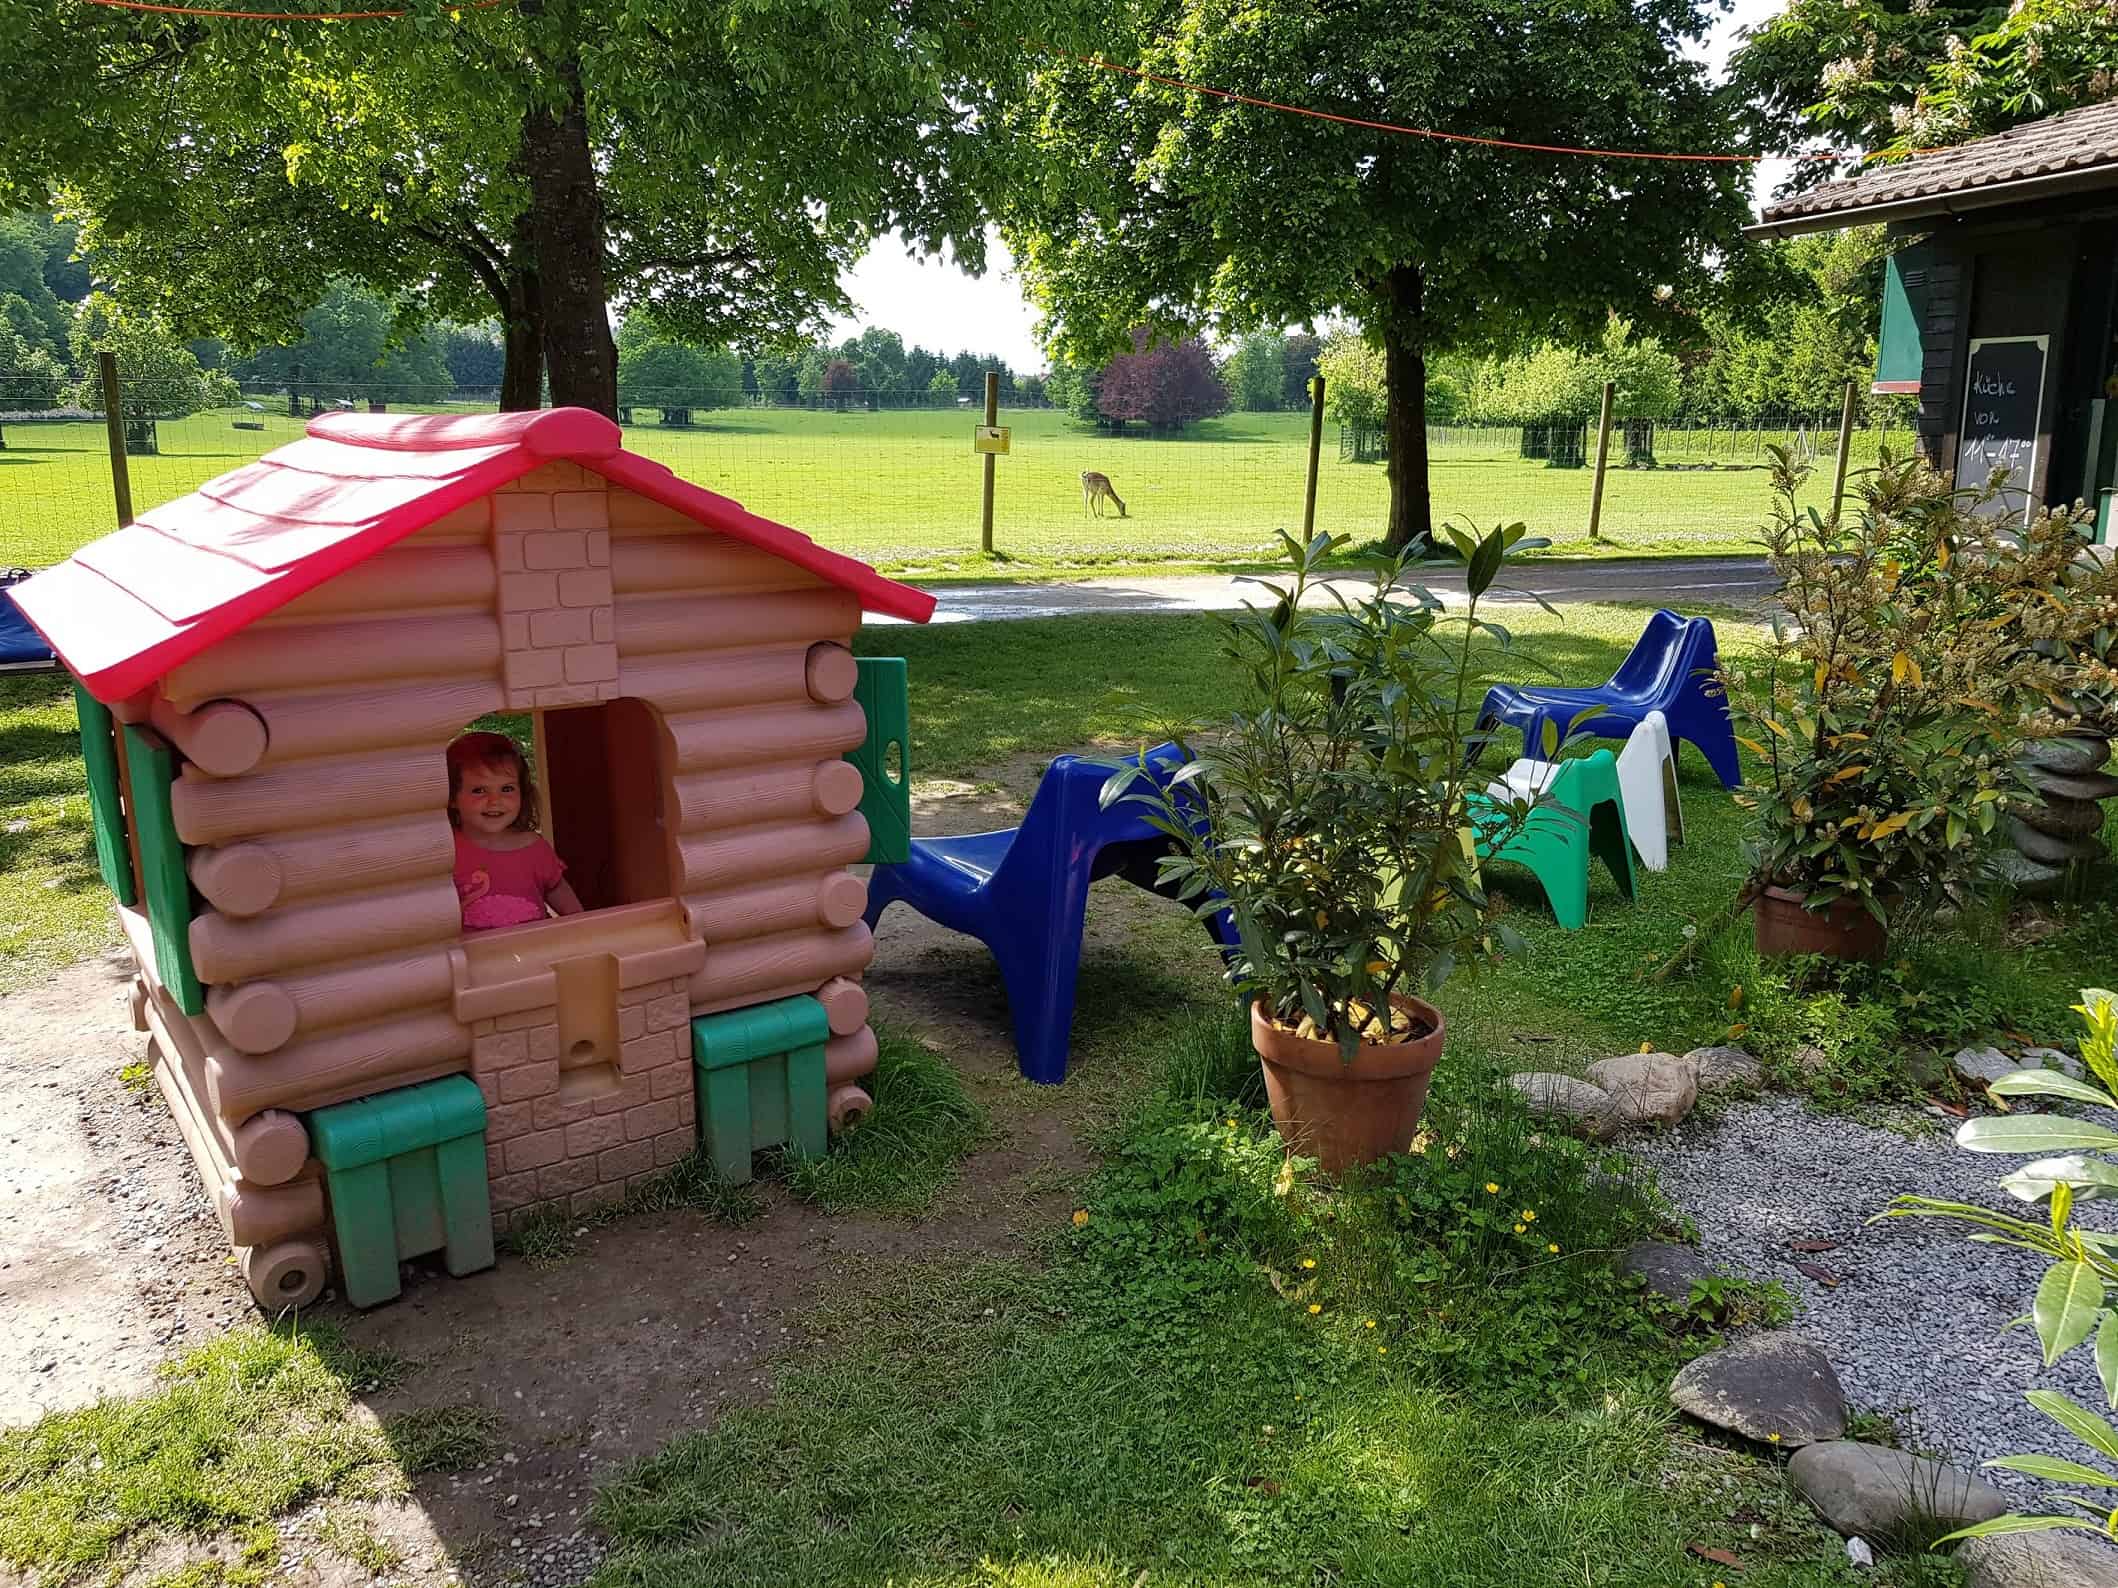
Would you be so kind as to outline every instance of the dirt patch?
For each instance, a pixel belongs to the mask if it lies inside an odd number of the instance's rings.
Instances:
[[[398,1389],[362,1397],[361,1416],[456,1404],[494,1409],[504,1421],[503,1454],[477,1471],[416,1479],[411,1500],[315,1508],[282,1524],[279,1580],[302,1585],[369,1581],[369,1572],[328,1543],[332,1513],[355,1520],[399,1558],[390,1580],[555,1583],[577,1581],[597,1554],[584,1520],[595,1482],[615,1468],[768,1393],[776,1360],[824,1343],[818,1309],[893,1260],[1023,1250],[1025,1237],[1066,1217],[1069,1187],[1089,1166],[1080,1134],[1113,1100],[1098,1050],[1127,1029],[1140,963],[1185,959],[1210,980],[1210,956],[1170,953],[1187,928],[1180,911],[1114,879],[1093,891],[1084,959],[1075,1084],[1036,1089],[1019,1080],[1001,985],[984,948],[898,907],[882,925],[869,985],[877,1019],[926,1040],[950,1059],[996,1131],[919,1220],[823,1214],[768,1186],[763,1218],[735,1230],[688,1211],[646,1216],[583,1235],[572,1259],[542,1271],[508,1255],[491,1272],[451,1281],[431,1262],[411,1266],[401,1300],[361,1315],[324,1303],[354,1344],[391,1350],[412,1365]],[[0,1002],[0,1209],[0,1416],[13,1425],[46,1411],[151,1389],[157,1365],[225,1329],[258,1317],[160,1095],[127,1087],[119,1072],[146,1052],[125,1011],[129,966],[121,954],[78,964]],[[923,783],[915,796],[915,829],[956,834],[1017,821],[1047,758],[1022,756],[979,776]]]

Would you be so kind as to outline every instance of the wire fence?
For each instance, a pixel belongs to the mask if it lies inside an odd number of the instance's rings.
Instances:
[[[621,415],[627,446],[830,546],[902,575],[992,570],[979,555],[982,467],[971,441],[983,407],[941,393],[902,407],[858,393],[626,392]],[[1057,569],[1165,562],[1242,563],[1270,553],[1276,532],[1302,526],[1310,423],[1306,412],[1228,414],[1164,434],[1103,429],[1019,399],[1001,406],[1010,449],[996,461],[995,548],[1003,559]],[[1761,420],[1681,419],[1614,423],[1598,550],[1639,554],[1748,552],[1769,509],[1766,447],[1785,444],[1819,461],[1807,500],[1828,508],[1836,417],[1777,416]],[[130,500],[142,513],[301,436],[314,414],[338,411],[492,412],[493,400],[416,401],[432,392],[316,384],[232,393],[225,383],[121,381]],[[0,566],[45,566],[115,526],[112,445],[93,380],[76,392],[0,377]],[[1588,550],[1594,428],[1570,421],[1541,425],[1431,426],[1428,436],[1434,516],[1479,526],[1520,520],[1563,550]],[[1379,538],[1389,517],[1386,464],[1343,440],[1319,466],[1315,527],[1364,541]],[[1855,431],[1850,464],[1871,464],[1882,445],[1909,445],[1905,427],[1876,423]],[[1089,470],[1108,478],[1111,495],[1083,489]]]

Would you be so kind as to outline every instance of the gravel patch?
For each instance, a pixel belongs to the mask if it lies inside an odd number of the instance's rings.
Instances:
[[[2034,1252],[1967,1242],[1968,1226],[1907,1218],[1865,1223],[1902,1192],[2025,1214],[2029,1211],[1994,1183],[2027,1159],[1960,1151],[1940,1119],[1915,1137],[1812,1112],[1800,1099],[1779,1097],[1732,1106],[1717,1120],[1692,1119],[1667,1134],[1631,1144],[1636,1156],[1655,1170],[1667,1200],[1698,1226],[1703,1256],[1721,1271],[1779,1283],[1798,1300],[1791,1330],[1823,1351],[1836,1368],[1854,1408],[1893,1417],[1909,1442],[1968,1470],[2002,1454],[2037,1453],[2093,1462],[2093,1454],[2021,1399],[2027,1388],[2059,1389],[2094,1411],[2106,1410],[2089,1348],[2077,1348],[2048,1371],[2028,1326],[2002,1334],[2009,1322],[2026,1314],[2046,1261]],[[2118,1208],[2098,1201],[2081,1207],[2076,1222],[2089,1229],[2118,1229]],[[2048,1487],[2008,1471],[1990,1471],[1984,1478],[2026,1498]],[[1791,1242],[1835,1241],[1828,1252],[1796,1252]],[[1830,1286],[1798,1268],[1798,1262],[1825,1270],[1839,1282]]]

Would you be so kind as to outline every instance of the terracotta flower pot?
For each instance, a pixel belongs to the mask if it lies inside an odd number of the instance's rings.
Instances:
[[[1758,953],[1766,958],[1811,954],[1852,961],[1879,962],[1885,954],[1888,927],[1855,898],[1839,898],[1822,910],[1807,910],[1804,893],[1768,886],[1754,901],[1754,939]]]
[[[1263,1001],[1252,1003],[1252,1041],[1261,1061],[1275,1123],[1290,1153],[1316,1157],[1327,1175],[1409,1148],[1445,1041],[1442,1013],[1423,1000],[1397,995],[1392,1003],[1428,1028],[1426,1035],[1399,1044],[1362,1044],[1349,1064],[1334,1041],[1301,1037],[1272,1020]]]

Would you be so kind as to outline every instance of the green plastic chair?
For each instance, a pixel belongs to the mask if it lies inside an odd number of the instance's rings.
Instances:
[[[1635,879],[1615,758],[1606,748],[1585,757],[1563,761],[1521,829],[1503,841],[1507,815],[1500,803],[1487,795],[1472,795],[1471,810],[1481,860],[1511,861],[1527,867],[1542,885],[1558,923],[1567,930],[1578,930],[1587,920],[1590,858],[1602,859],[1626,899],[1635,898]]]

